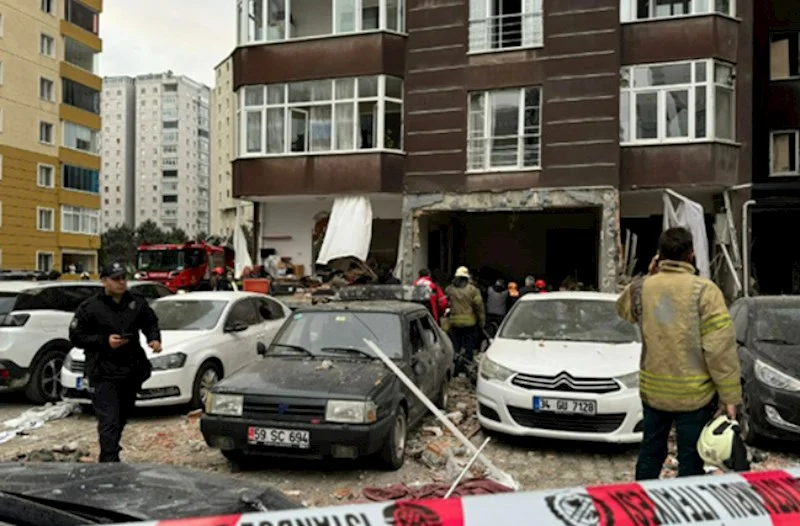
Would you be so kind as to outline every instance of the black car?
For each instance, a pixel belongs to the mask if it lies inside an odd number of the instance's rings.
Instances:
[[[752,444],[762,437],[784,440],[800,440],[800,296],[764,296],[739,299],[730,309],[735,325],[742,375],[744,402],[740,418],[744,438]]]
[[[184,469],[163,466],[124,464],[84,464],[50,462],[46,463],[0,463],[0,524],[14,526],[69,526],[177,519],[192,517],[230,515],[253,512],[298,509],[303,508],[276,489],[245,484],[229,477]]]
[[[399,469],[403,464],[408,430],[419,423],[428,410],[366,345],[364,339],[374,341],[432,401],[444,408],[453,366],[453,349],[447,336],[436,324],[425,307],[416,303],[399,301],[375,302],[342,301],[296,309],[269,346],[258,349],[263,359],[221,381],[211,391],[201,423],[201,430],[208,445],[220,449],[230,460],[239,460],[246,454],[279,456],[352,458],[375,455],[381,466],[390,469]]]

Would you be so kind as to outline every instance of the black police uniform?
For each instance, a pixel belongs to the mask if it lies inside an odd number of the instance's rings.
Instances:
[[[157,317],[145,299],[125,291],[119,303],[104,292],[83,302],[76,311],[69,333],[71,344],[86,351],[85,375],[88,379],[92,402],[97,417],[100,447],[100,462],[119,462],[120,442],[121,436],[142,385],[151,376],[151,365],[139,342],[139,332],[144,333],[148,342],[161,340]],[[111,348],[108,340],[113,333],[127,339],[128,343],[115,349]],[[103,271],[103,278],[118,274],[119,265]]]

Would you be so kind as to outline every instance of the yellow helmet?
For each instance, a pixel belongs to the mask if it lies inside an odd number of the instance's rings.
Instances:
[[[707,465],[714,466],[725,471],[733,471],[740,472],[749,470],[750,466],[747,449],[740,435],[740,428],[738,422],[723,415],[716,418],[709,422],[703,429],[697,443],[697,449],[700,456]]]
[[[469,278],[470,274],[468,268],[465,266],[461,266],[459,267],[458,267],[455,273],[455,277],[458,278]]]

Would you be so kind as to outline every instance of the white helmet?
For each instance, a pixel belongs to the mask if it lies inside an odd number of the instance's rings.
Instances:
[[[697,443],[697,449],[700,456],[706,464],[717,467],[725,471],[733,471],[740,472],[749,470],[750,466],[747,449],[740,435],[740,428],[738,422],[723,415],[716,418],[709,422],[703,429]]]

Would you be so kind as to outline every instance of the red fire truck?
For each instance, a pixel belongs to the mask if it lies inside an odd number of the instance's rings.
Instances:
[[[164,284],[175,293],[179,290],[191,291],[203,280],[209,278],[211,270],[217,267],[221,267],[230,270],[234,270],[234,251],[229,248],[210,245],[203,242],[190,241],[182,244],[147,244],[138,246],[136,279],[141,280],[157,281]]]

